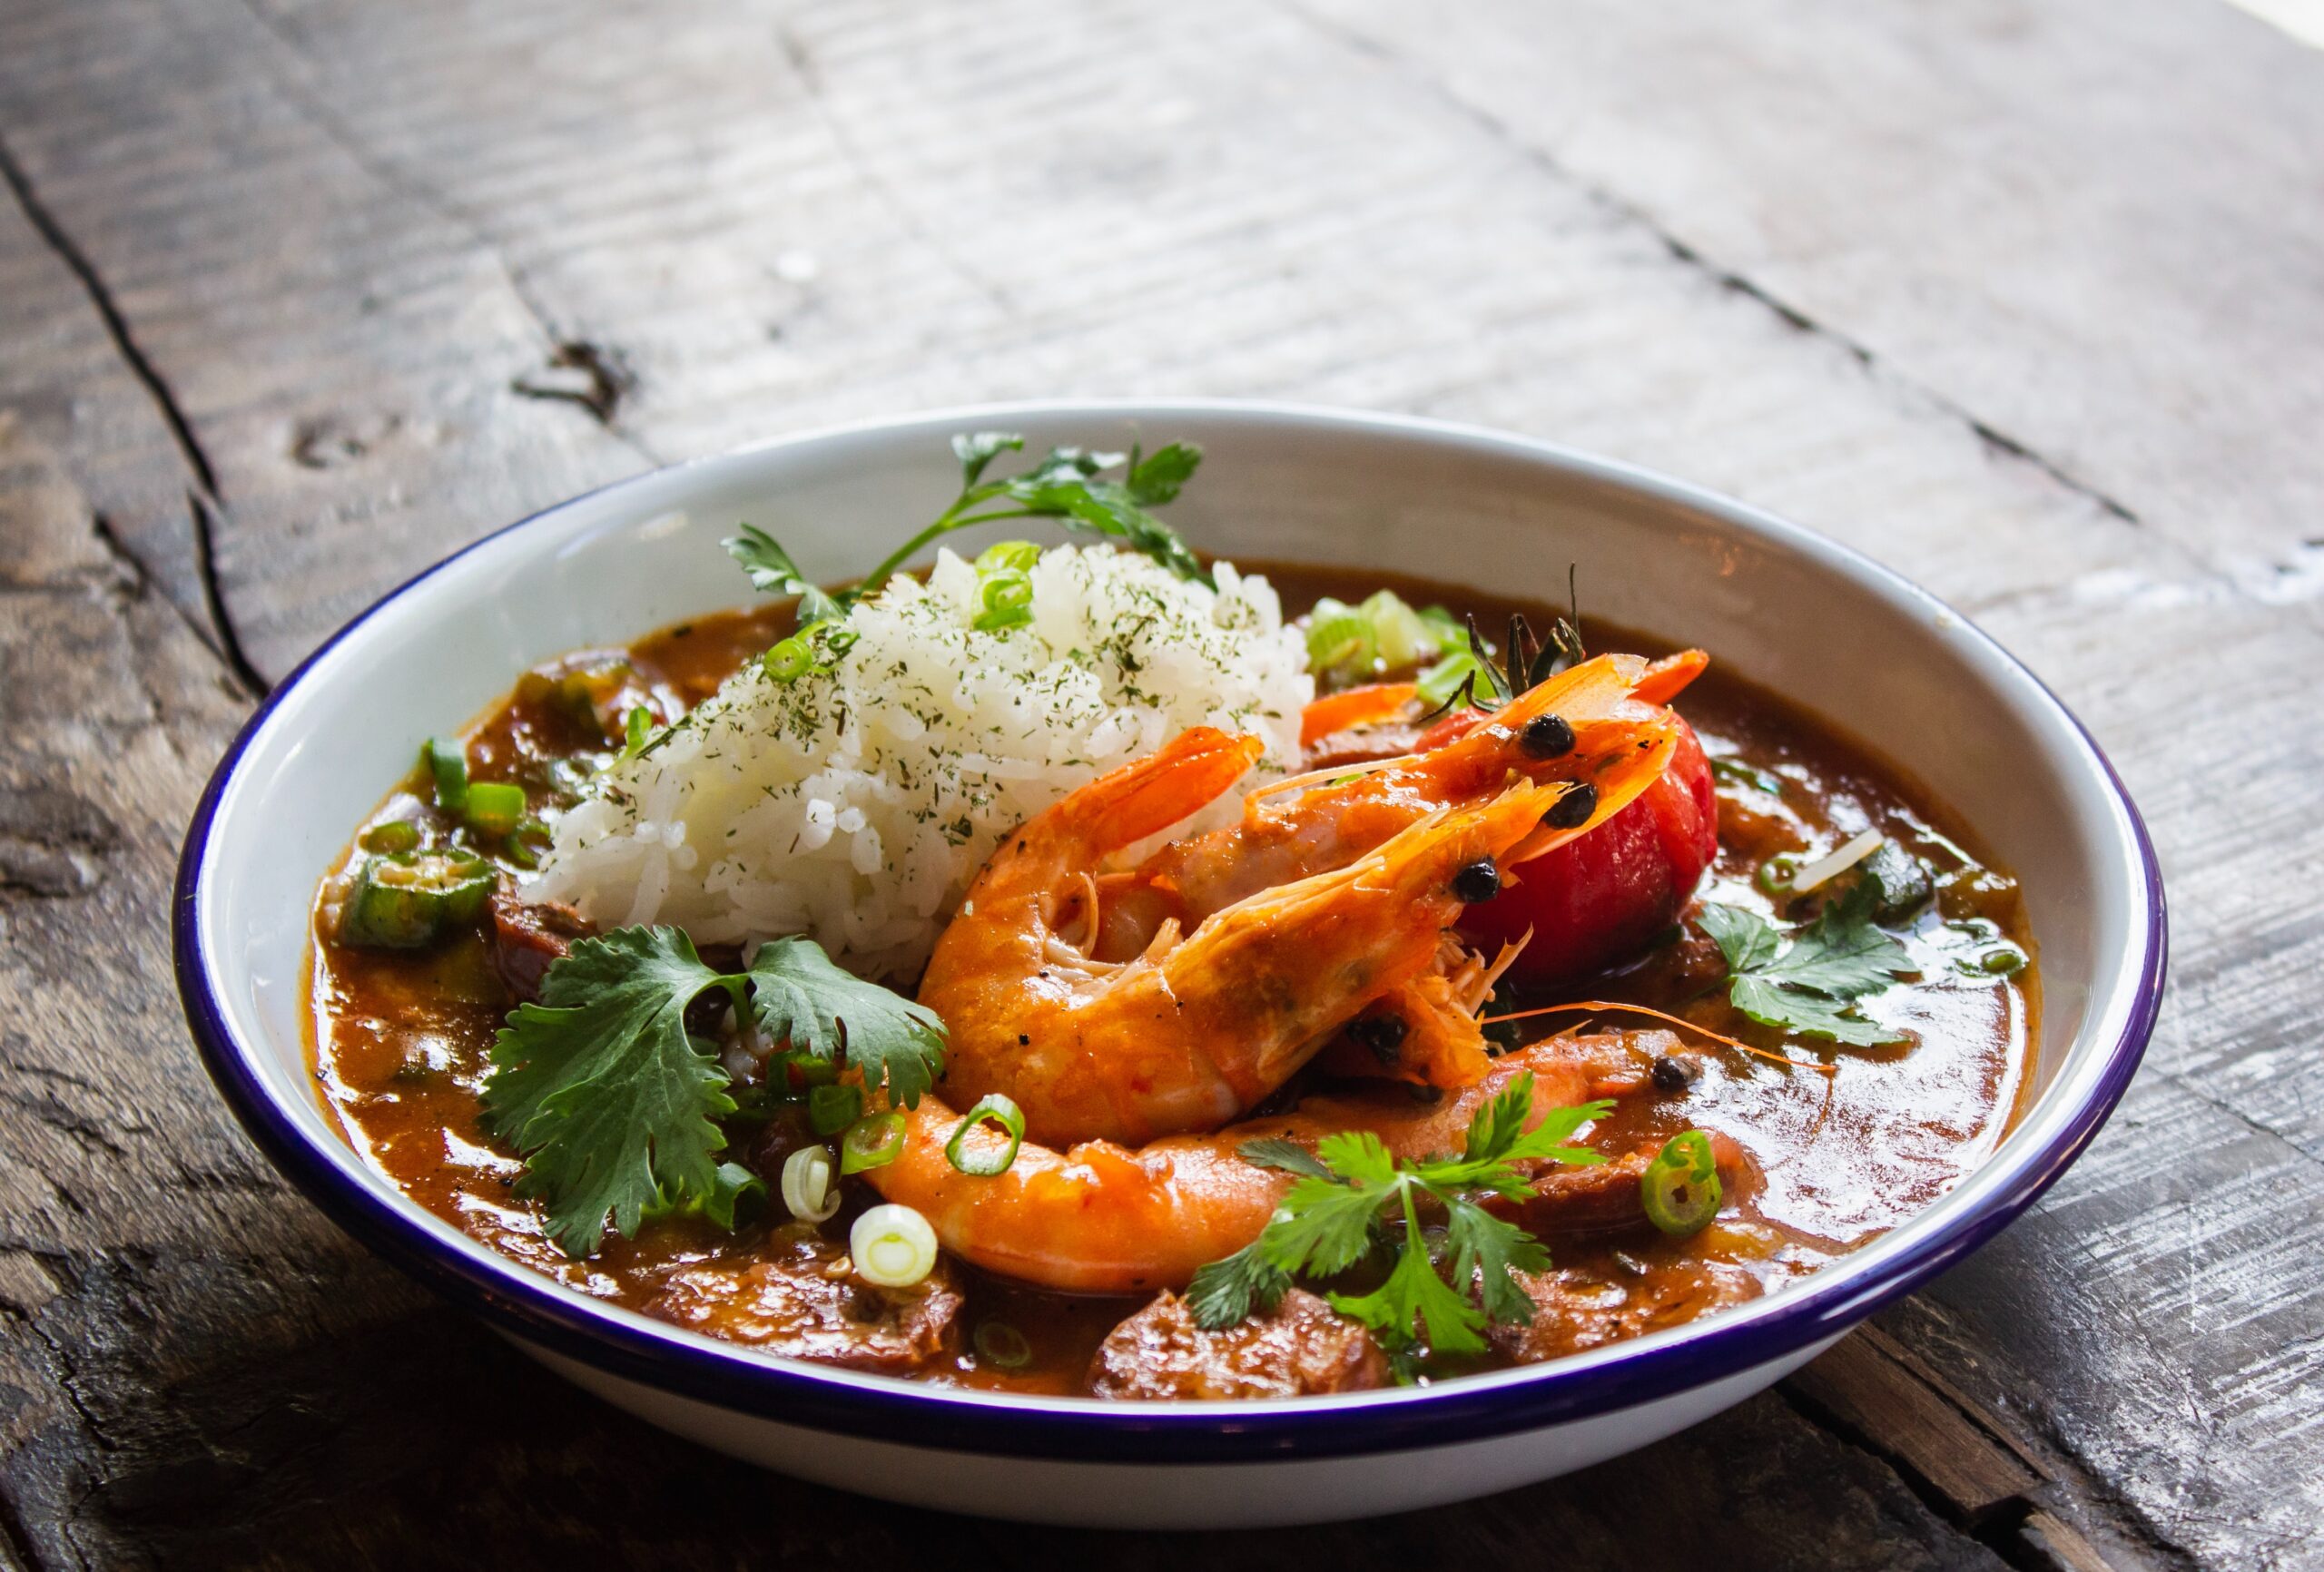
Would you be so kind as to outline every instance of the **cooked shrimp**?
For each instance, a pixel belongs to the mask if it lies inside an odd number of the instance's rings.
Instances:
[[[1523,1073],[1533,1074],[1531,1125],[1551,1110],[1638,1086],[1644,1073],[1621,1032],[1590,1037],[1561,1037],[1507,1055],[1476,1085],[1426,1105],[1399,1089],[1347,1096],[1313,1096],[1291,1112],[1247,1121],[1208,1135],[1167,1136],[1134,1150],[1100,1139],[1060,1150],[1026,1141],[1009,1169],[992,1177],[962,1174],[945,1155],[960,1115],[931,1095],[907,1115],[907,1141],[896,1162],[864,1174],[886,1200],[913,1207],[927,1217],[945,1248],[985,1270],[1063,1291],[1127,1293],[1184,1285],[1201,1266],[1241,1249],[1265,1227],[1289,1183],[1288,1175],[1243,1160],[1241,1145],[1262,1136],[1285,1137],[1311,1146],[1324,1135],[1344,1130],[1372,1130],[1395,1155],[1411,1158],[1459,1150],[1476,1110]],[[998,1154],[1006,1138],[988,1125],[962,1137],[970,1152]]]
[[[1098,953],[1109,958],[1137,952],[1167,919],[1186,928],[1256,891],[1344,863],[1385,840],[1434,808],[1496,789],[1515,772],[1535,781],[1566,781],[1594,792],[1594,811],[1571,826],[1544,826],[1539,835],[1512,850],[1507,863],[1520,863],[1589,831],[1645,790],[1668,762],[1676,724],[1659,704],[1638,702],[1632,691],[1660,669],[1632,655],[1597,656],[1551,678],[1433,748],[1374,763],[1275,785],[1250,798],[1238,824],[1166,846],[1137,870],[1137,878],[1111,891]],[[1558,739],[1528,742],[1528,727],[1552,720],[1563,722],[1572,736],[1571,748],[1554,752]]]
[[[1623,699],[1643,663],[1608,656],[1544,684],[1453,745],[1356,778],[1285,790],[1247,806],[1242,824],[1167,849],[1128,877],[1099,873],[1103,858],[1184,818],[1226,790],[1256,754],[1256,743],[1202,728],[1069,795],[1009,837],[984,870],[937,947],[919,994],[950,1028],[947,1094],[963,1105],[992,1091],[1015,1099],[1034,1137],[1052,1145],[1098,1138],[1138,1145],[1163,1135],[1216,1129],[1279,1087],[1344,1024],[1384,998],[1413,1011],[1459,1009],[1472,1037],[1475,1001],[1408,985],[1441,968],[1442,938],[1466,903],[1493,893],[1504,862],[1578,834],[1620,808],[1661,771],[1672,731],[1663,712]],[[1168,906],[1127,954],[1111,949],[1126,929],[1105,909],[1138,899]],[[1569,724],[1554,752],[1521,740],[1529,721],[1556,712]]]

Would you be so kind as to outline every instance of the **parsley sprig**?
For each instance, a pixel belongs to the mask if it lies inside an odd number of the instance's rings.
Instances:
[[[1324,1136],[1313,1154],[1285,1139],[1256,1140],[1238,1148],[1244,1160],[1298,1175],[1270,1224],[1251,1245],[1197,1272],[1187,1295],[1198,1324],[1216,1330],[1275,1307],[1295,1276],[1330,1278],[1382,1257],[1393,1258],[1385,1277],[1369,1293],[1329,1295],[1334,1308],[1368,1327],[1404,1369],[1423,1347],[1432,1355],[1482,1352],[1488,1323],[1519,1323],[1531,1317],[1535,1306],[1514,1273],[1546,1270],[1549,1254],[1533,1236],[1479,1204],[1480,1194],[1519,1200],[1533,1194],[1528,1175],[1516,1164],[1544,1160],[1576,1165],[1602,1162],[1600,1154],[1566,1145],[1578,1130],[1612,1109],[1607,1101],[1552,1110],[1531,1132],[1522,1127],[1533,1096],[1530,1073],[1487,1103],[1472,1118],[1462,1154],[1409,1161],[1397,1158],[1368,1130]],[[1423,1204],[1444,1213],[1443,1262],[1433,1253],[1420,1217]]]
[[[582,1258],[596,1250],[608,1226],[628,1238],[643,1217],[699,1213],[729,1227],[753,1176],[715,1158],[726,1143],[717,1121],[736,1110],[726,1069],[685,1030],[688,1009],[707,992],[721,988],[759,1030],[806,1058],[846,1065],[892,1101],[912,1107],[942,1068],[944,1027],[931,1011],[839,968],[814,941],[796,936],[764,943],[745,972],[723,974],[703,961],[681,928],[629,927],[580,940],[544,975],[540,1002],[520,1005],[497,1035],[483,1093],[484,1125],[526,1158],[517,1194],[544,1203],[549,1234],[568,1255]]]
[[[1815,920],[1787,934],[1762,916],[1740,908],[1707,903],[1697,915],[1696,923],[1717,943],[1729,968],[1729,1002],[1750,1019],[1793,1034],[1854,1046],[1872,1046],[1905,1041],[1905,1035],[1863,1017],[1857,1001],[1886,989],[1897,978],[1916,969],[1907,948],[1872,920],[1881,892],[1866,879],[1825,905]]]
[[[1001,453],[1023,451],[1025,437],[1007,431],[955,434],[950,442],[962,471],[961,491],[945,511],[852,586],[828,594],[807,581],[785,550],[763,531],[748,525],[723,544],[763,594],[800,596],[799,630],[843,616],[850,607],[873,594],[914,555],[945,535],[978,525],[1029,517],[1055,518],[1070,530],[1111,537],[1158,561],[1181,578],[1215,587],[1212,576],[1178,535],[1149,510],[1173,501],[1201,463],[1199,447],[1175,442],[1148,454],[1137,446],[1128,455],[1060,446],[1023,474],[988,481],[986,472]]]

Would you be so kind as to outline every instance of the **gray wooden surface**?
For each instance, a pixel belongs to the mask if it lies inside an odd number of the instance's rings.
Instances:
[[[1668,0],[1654,5],[1352,0],[578,5],[577,0],[0,0],[0,1560],[27,1567],[536,1565],[1414,1565],[2303,1567],[2324,1564],[2324,1104],[2314,1046],[2324,991],[2324,56],[2212,0]],[[211,1094],[176,1012],[164,931],[172,859],[199,784],[260,689],[382,588],[478,532],[605,479],[806,424],[964,399],[1080,393],[1257,395],[1425,412],[1539,432],[1713,484],[1862,545],[1967,609],[2052,682],[2107,746],[2152,823],[2174,904],[2173,996],[2145,1070],[2090,1155],[1995,1245],[1777,1390],[1684,1436],[1572,1480],[1378,1525],[1182,1542],[1029,1530],[933,1518],[761,1476],[668,1439],[573,1393],[355,1249],[271,1176]]]

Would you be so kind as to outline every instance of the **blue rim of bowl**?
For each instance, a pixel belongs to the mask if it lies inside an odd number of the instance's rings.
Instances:
[[[326,640],[260,703],[222,758],[195,810],[180,859],[172,911],[174,966],[182,1003],[207,1070],[248,1134],[308,1198],[353,1237],[498,1331],[630,1382],[786,1425],[941,1450],[1096,1462],[1222,1463],[1260,1459],[1322,1459],[1420,1449],[1516,1434],[1636,1407],[1763,1367],[1835,1336],[1965,1258],[2019,1216],[2085,1149],[2128,1088],[2160,1014],[2167,960],[2167,918],[2160,868],[2149,833],[2117,771],[2087,729],[2036,675],[1957,612],[1959,627],[2027,683],[2070,727],[2100,771],[2134,839],[2145,896],[2134,998],[2086,1099],[1977,1211],[1915,1240],[1869,1274],[1820,1273],[1755,1305],[1594,1355],[1431,1386],[1295,1401],[1184,1407],[1035,1399],[857,1376],[764,1355],[630,1317],[508,1262],[490,1269],[433,1237],[416,1204],[352,1185],[268,1092],[226,1020],[213,987],[198,920],[202,869],[217,810],[243,755],[278,707],[329,653],[381,611],[479,548],[582,503],[669,474],[839,436],[921,425],[1157,414],[1241,418],[1485,445],[1625,489],[1646,492],[1834,557],[1861,575],[1943,611],[1943,602],[1858,551],[1796,524],[1685,482],[1516,434],[1450,422],[1294,404],[1197,399],[1025,402],[927,411],[819,429],[646,473],[586,491],[478,538],[391,590]]]

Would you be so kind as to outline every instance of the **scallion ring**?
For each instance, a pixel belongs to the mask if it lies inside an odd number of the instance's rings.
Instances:
[[[537,817],[526,817],[508,831],[506,838],[506,851],[509,861],[523,869],[529,870],[537,868],[542,858],[553,843],[552,832],[545,822]]]
[[[1006,571],[1029,572],[1039,560],[1041,554],[1040,546],[1023,539],[995,542],[978,555],[973,564],[980,575]]]
[[[1716,1215],[1723,1197],[1713,1150],[1707,1134],[1691,1128],[1672,1137],[1648,1166],[1641,1179],[1641,1201],[1649,1221],[1661,1232],[1678,1237],[1690,1236],[1707,1225]]]
[[[891,1164],[902,1154],[906,1130],[904,1116],[899,1112],[892,1111],[859,1119],[848,1128],[842,1139],[841,1172],[849,1174]]]
[[[990,1177],[1006,1172],[1014,1163],[1020,1148],[1025,1128],[1024,1115],[1017,1104],[1007,1096],[999,1093],[987,1095],[965,1115],[944,1147],[946,1157],[955,1169],[970,1176]],[[997,1154],[989,1149],[972,1152],[966,1149],[967,1138],[971,1131],[988,1120],[999,1125],[1008,1136],[1007,1146]]]
[[[1003,1369],[1020,1369],[1031,1361],[1033,1352],[1030,1342],[1022,1331],[1006,1321],[989,1320],[978,1324],[973,1336],[973,1345],[980,1361]]]
[[[365,830],[359,839],[359,847],[367,851],[384,853],[398,853],[412,851],[419,846],[421,837],[419,828],[409,820],[397,820],[377,824]]]
[[[828,1136],[845,1131],[862,1116],[862,1100],[860,1087],[851,1085],[818,1085],[809,1087],[806,1100],[810,1125],[817,1135]]]
[[[812,669],[815,659],[803,636],[795,634],[779,642],[765,652],[761,662],[763,670],[772,681],[786,684],[795,681]]]
[[[923,1281],[937,1263],[939,1242],[928,1220],[920,1212],[901,1204],[885,1204],[869,1208],[852,1226],[849,1249],[856,1274],[875,1285],[891,1288],[909,1288]]]
[[[2004,942],[1969,957],[1957,963],[1960,970],[1969,976],[1999,979],[2014,976],[2026,966],[2025,953],[2014,944]]]
[[[1780,896],[1789,892],[1797,870],[1803,860],[1801,854],[1795,852],[1783,852],[1769,858],[1760,865],[1754,877],[1754,880],[1761,890],[1768,894]]]
[[[785,1161],[781,1174],[780,1191],[786,1209],[799,1221],[813,1223],[824,1222],[836,1213],[841,1204],[841,1194],[829,1149],[820,1144],[795,1150]]]
[[[1029,575],[1019,569],[1000,569],[987,575],[979,587],[980,610],[971,625],[978,631],[995,632],[1031,623],[1033,590]]]
[[[1319,605],[1306,634],[1306,644],[1311,668],[1320,673],[1357,673],[1369,671],[1376,658],[1375,633],[1371,620],[1359,611],[1343,606],[1328,612]]]

